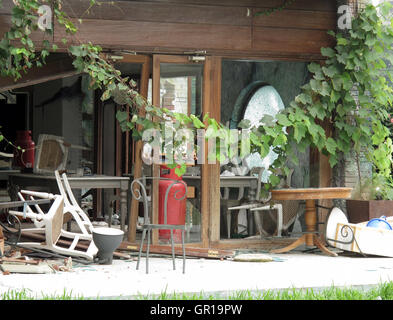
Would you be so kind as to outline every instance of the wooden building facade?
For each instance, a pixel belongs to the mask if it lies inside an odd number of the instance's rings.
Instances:
[[[63,9],[74,19],[79,31],[66,44],[90,42],[100,46],[111,56],[124,57],[117,61],[118,65],[134,64],[140,66],[138,73],[141,93],[146,96],[150,95],[154,105],[161,105],[160,86],[160,69],[167,65],[185,65],[199,64],[202,76],[201,97],[202,115],[208,113],[217,120],[221,122],[222,81],[223,61],[277,61],[300,62],[323,61],[320,51],[321,47],[329,47],[335,45],[327,31],[336,29],[337,17],[337,2],[332,0],[296,0],[282,10],[269,13],[271,9],[280,8],[284,2],[280,0],[172,0],[122,1],[103,2],[90,8],[90,0],[68,0],[63,2]],[[205,247],[250,247],[260,245],[262,241],[254,241],[220,240],[220,164],[204,164],[201,169],[201,196],[200,200],[201,222],[200,241],[189,245]],[[32,70],[17,83],[7,79],[0,79],[0,90],[6,90],[28,86],[58,78],[63,78],[75,74],[69,57],[65,56],[37,70]],[[133,171],[136,177],[142,173],[128,165],[134,158],[134,165],[139,162],[140,145],[133,146],[131,137],[127,135],[119,140],[116,172],[119,175]],[[315,165],[316,175],[314,186],[329,186],[330,170],[326,160],[313,150],[310,160]],[[60,52],[65,52],[65,47],[62,40],[66,36],[62,28],[56,25],[52,39],[38,32],[33,35],[38,44],[44,38],[58,45]],[[0,13],[0,35],[8,29],[11,17],[9,12],[14,4],[11,0],[4,0]],[[129,225],[128,240],[135,243],[136,237],[137,204],[133,203],[129,215]],[[157,219],[157,196],[153,197],[153,219]],[[103,131],[96,131],[98,139],[102,139]],[[99,174],[102,164],[100,160],[96,169]],[[152,243],[158,243],[157,233]],[[98,145],[96,153],[103,153]],[[149,93],[149,81],[153,87]],[[157,168],[153,168],[153,173],[157,174]],[[191,57],[204,57],[195,60]],[[118,130],[117,135],[120,139],[121,135]],[[132,155],[128,150],[135,150]]]

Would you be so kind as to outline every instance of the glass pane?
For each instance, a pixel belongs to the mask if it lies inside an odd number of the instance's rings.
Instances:
[[[244,118],[250,121],[252,126],[258,126],[260,121],[264,115],[269,115],[274,116],[281,110],[285,108],[283,101],[277,91],[271,86],[263,86],[256,91],[252,96],[247,106],[244,114]],[[277,157],[277,155],[273,151],[271,146],[270,151],[266,157],[262,159],[259,153],[253,153],[245,159],[246,163],[249,168],[258,167],[263,167],[267,169],[263,172],[262,179],[263,182],[267,182],[270,172],[267,170]]]
[[[161,106],[180,113],[200,115],[201,113],[202,91],[202,83],[203,65],[188,65],[161,63],[160,90],[160,100]]]
[[[160,66],[160,99],[161,107],[165,107],[176,112],[187,114],[194,114],[201,118],[202,110],[202,92],[203,70],[203,65],[199,64],[180,64],[162,63]],[[186,237],[185,242],[201,242],[201,215],[200,210],[201,206],[200,202],[201,188],[200,179],[194,180],[187,180],[188,188],[188,192],[186,210]],[[187,166],[186,176],[195,175],[200,175],[200,166]]]
[[[251,98],[246,108],[244,115],[244,119],[250,120],[252,126],[257,125],[264,115],[269,115],[274,116],[281,110],[285,108],[282,100],[280,96],[276,90],[271,86],[263,86],[256,91]]]

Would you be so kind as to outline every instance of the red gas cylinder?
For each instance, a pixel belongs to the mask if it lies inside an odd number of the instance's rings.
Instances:
[[[31,130],[25,131],[17,131],[17,135],[15,143],[16,146],[26,151],[18,150],[20,149],[15,149],[14,154],[14,166],[22,168],[33,168],[34,164],[35,152],[35,144],[31,137]]]
[[[173,185],[169,191],[167,203],[167,224],[184,225],[186,218],[186,194],[185,196],[186,188],[182,181]],[[174,181],[170,180],[159,180],[159,215],[158,219],[160,224],[164,224],[164,211],[165,195],[168,189]],[[184,181],[175,173],[175,169],[171,169],[164,165],[160,166],[160,177]],[[159,238],[162,240],[170,240],[170,230],[159,230]],[[175,242],[181,242],[181,230],[174,230],[173,233]],[[181,199],[183,200],[176,200]]]

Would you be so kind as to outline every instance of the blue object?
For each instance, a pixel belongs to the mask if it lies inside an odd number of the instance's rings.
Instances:
[[[381,218],[376,218],[369,221],[366,226],[369,227],[380,228],[389,230],[393,230],[392,226],[386,221],[386,217],[384,216],[379,217]]]

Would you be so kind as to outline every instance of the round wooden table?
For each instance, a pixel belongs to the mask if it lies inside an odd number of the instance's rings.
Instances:
[[[337,256],[337,254],[327,249],[326,247],[318,235],[317,226],[317,214],[315,201],[325,199],[345,199],[350,197],[353,188],[331,187],[326,188],[309,188],[277,189],[271,191],[272,196],[272,200],[306,200],[306,205],[305,216],[306,232],[293,243],[286,247],[280,249],[272,250],[271,253],[281,253],[289,251],[303,244],[307,246],[317,246],[322,252],[331,256]]]

